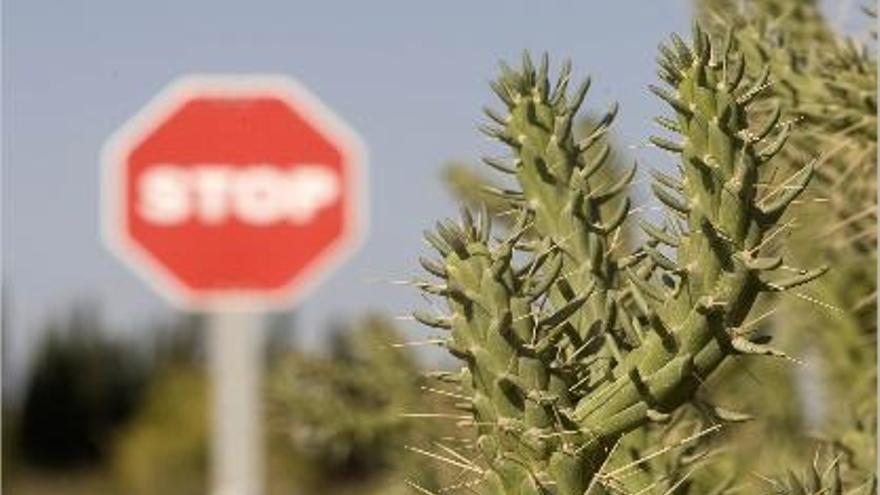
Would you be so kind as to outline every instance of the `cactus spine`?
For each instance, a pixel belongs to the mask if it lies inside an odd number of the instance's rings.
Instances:
[[[680,178],[656,173],[653,190],[669,214],[664,226],[641,222],[649,240],[629,256],[616,254],[614,238],[629,213],[629,200],[622,200],[634,170],[606,183],[596,180],[611,151],[603,137],[615,115],[616,106],[578,143],[572,137],[572,122],[588,91],[588,81],[569,93],[570,68],[567,63],[551,88],[547,57],[536,67],[527,55],[518,71],[502,65],[502,76],[491,85],[509,112],[486,111],[494,124],[484,131],[508,146],[513,159],[492,165],[515,178],[519,188],[493,191],[509,203],[517,220],[498,241],[492,237],[491,216],[485,211],[476,219],[464,210],[461,223],[443,222],[425,236],[442,258],[421,262],[441,283],[420,283],[422,290],[445,298],[450,314],[441,316],[416,311],[416,318],[430,326],[450,331],[445,347],[466,366],[446,379],[459,384],[469,400],[461,406],[472,415],[477,447],[486,467],[475,468],[482,493],[578,495],[607,492],[603,467],[623,435],[651,421],[662,421],[694,398],[699,387],[727,356],[738,354],[782,354],[751,338],[744,322],[760,293],[784,291],[816,279],[825,269],[800,270],[792,277],[779,277],[782,260],[772,247],[773,231],[787,207],[805,188],[814,171],[809,165],[762,193],[757,192],[767,166],[781,150],[790,131],[756,119],[750,106],[765,87],[766,75],[752,79],[732,37],[714,47],[707,34],[695,27],[691,46],[676,36],[660,53],[661,76],[669,88],[651,87],[672,108],[675,118],[658,121],[680,139],[652,138],[652,143],[679,156]]]

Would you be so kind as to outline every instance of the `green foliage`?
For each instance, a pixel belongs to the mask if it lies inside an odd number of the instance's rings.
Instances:
[[[204,332],[199,332],[200,317],[192,317],[178,322],[173,329],[177,332],[166,334],[156,327],[154,364],[146,396],[134,417],[116,433],[113,443],[113,454],[108,473],[120,494],[202,494],[209,491],[210,403],[210,385],[201,356],[200,337],[204,337]],[[297,484],[290,466],[290,452],[283,438],[274,431],[264,437],[266,464],[266,489],[269,494],[289,493]]]
[[[437,469],[417,456],[400,454],[405,445],[437,437],[440,431],[422,432],[403,413],[415,410],[430,410],[417,378],[420,373],[413,356],[404,349],[390,346],[400,339],[387,321],[379,317],[369,317],[353,328],[340,329],[330,340],[330,353],[311,353],[276,345],[270,352],[267,379],[266,429],[268,493],[290,493],[295,487],[301,493],[409,493],[406,477],[421,486],[433,487]],[[125,493],[206,493],[208,480],[208,384],[199,358],[200,348],[187,335],[199,335],[189,328],[189,332],[170,334],[156,340],[156,371],[142,407],[132,421],[118,433],[112,470],[117,485]],[[285,323],[277,323],[280,336]]]
[[[66,317],[50,322],[45,331],[46,337],[35,356],[33,368],[26,387],[16,430],[18,445],[13,455],[20,453],[23,461],[34,467],[61,469],[92,466],[106,460],[113,434],[133,415],[140,402],[147,380],[146,356],[124,340],[109,337],[94,308],[78,307]]]
[[[136,334],[124,339],[118,336],[122,328],[103,325],[93,307],[75,306],[69,314],[51,321],[45,331],[47,335],[34,362],[22,410],[9,409],[4,417],[4,435],[15,442],[4,451],[4,489],[14,493],[64,493],[188,494],[205,493],[208,486],[207,457],[208,440],[208,383],[203,371],[204,317],[196,314],[180,316],[142,326]],[[277,458],[290,455],[278,447],[274,437],[268,453],[270,472],[267,493],[289,493],[292,485],[287,468],[277,469]]]
[[[273,400],[272,429],[289,439],[289,448],[295,461],[287,465],[296,471],[297,483],[309,492],[360,493],[393,493],[410,491],[404,476],[420,486],[433,487],[436,469],[423,458],[403,452],[405,447],[419,441],[439,438],[439,431],[420,431],[406,413],[427,410],[429,406],[423,394],[419,368],[412,354],[405,349],[394,346],[402,340],[389,322],[378,315],[366,318],[350,331],[333,336],[330,356],[312,355],[300,352],[290,353],[273,372],[272,393]]]
[[[732,415],[698,401],[697,391],[727,356],[749,354],[781,356],[745,323],[760,293],[786,291],[820,277],[824,268],[787,273],[772,234],[784,213],[811,180],[812,166],[774,182],[766,173],[790,132],[789,126],[767,125],[751,107],[765,88],[766,76],[751,77],[732,37],[717,45],[697,28],[691,46],[674,36],[670,45],[661,47],[661,76],[669,88],[651,87],[670,106],[674,116],[657,121],[680,138],[654,137],[652,143],[679,156],[679,177],[655,173],[654,192],[667,211],[665,224],[639,223],[649,239],[631,255],[617,254],[615,239],[630,210],[625,194],[635,171],[598,179],[612,149],[604,137],[616,113],[616,105],[577,142],[571,128],[589,87],[589,80],[569,92],[570,66],[566,63],[551,86],[547,57],[536,67],[527,55],[519,71],[502,64],[502,75],[492,86],[509,113],[486,112],[494,122],[483,131],[507,145],[513,157],[508,163],[492,165],[513,177],[519,187],[495,192],[517,209],[517,220],[502,238],[493,240],[490,214],[484,210],[477,220],[464,210],[461,224],[443,222],[425,236],[442,260],[422,260],[423,267],[442,282],[419,284],[423,291],[444,298],[451,313],[439,316],[416,311],[415,318],[432,327],[449,330],[446,348],[465,365],[460,373],[444,376],[470,398],[462,407],[471,414],[478,437],[475,447],[485,461],[475,482],[484,493],[553,494],[609,493],[615,481],[604,468],[624,435],[655,421],[666,421],[684,405],[696,401],[718,421]]]
[[[119,432],[115,444],[112,469],[121,489],[126,493],[134,495],[163,493],[170,494],[202,494],[207,492],[208,430],[207,388],[205,378],[199,369],[178,364],[166,367],[154,376],[143,405],[132,422]]]

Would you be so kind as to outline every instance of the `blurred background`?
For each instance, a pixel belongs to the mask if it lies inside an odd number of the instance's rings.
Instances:
[[[225,1],[75,2],[8,0],[2,4],[3,76],[2,273],[3,471],[4,492],[20,494],[163,493],[167,495],[206,493],[208,467],[208,391],[205,367],[205,315],[175,311],[103,247],[99,237],[99,151],[106,138],[171,80],[186,73],[278,73],[298,79],[361,134],[369,149],[369,233],[363,248],[296,307],[272,315],[268,323],[263,397],[270,493],[412,493],[402,479],[417,479],[421,486],[434,486],[446,475],[426,459],[401,455],[402,446],[444,436],[445,422],[431,428],[413,428],[403,412],[441,408],[422,394],[421,369],[447,365],[443,355],[389,344],[424,339],[428,332],[401,317],[422,303],[414,289],[394,283],[414,275],[423,245],[421,230],[455,212],[455,201],[474,180],[467,165],[494,146],[475,129],[482,120],[481,107],[494,100],[487,84],[501,59],[517,59],[522,49],[550,53],[556,63],[570,56],[578,76],[594,75],[588,107],[603,109],[616,100],[622,103],[615,136],[628,159],[663,168],[667,159],[646,145],[650,120],[663,106],[644,89],[655,79],[655,47],[673,31],[688,31],[694,8],[689,0],[590,2],[229,2]],[[846,29],[851,9],[831,1],[822,4],[829,19]],[[644,195],[644,181],[637,182],[635,196]]]

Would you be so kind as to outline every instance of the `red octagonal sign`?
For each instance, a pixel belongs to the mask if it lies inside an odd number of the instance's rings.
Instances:
[[[358,241],[365,212],[361,193],[364,150],[358,137],[315,98],[290,79],[271,76],[195,76],[173,82],[108,141],[104,151],[104,232],[110,247],[154,282],[176,303],[197,308],[276,305],[289,302],[347,255]]]

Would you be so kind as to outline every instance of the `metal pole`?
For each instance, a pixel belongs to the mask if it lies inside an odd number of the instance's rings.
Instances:
[[[263,448],[261,422],[261,392],[263,320],[260,314],[245,312],[216,312],[210,315],[209,342],[209,364],[213,388],[212,407],[212,434],[213,443],[211,453],[212,495],[261,495],[263,490]]]

